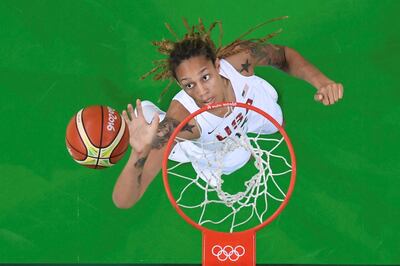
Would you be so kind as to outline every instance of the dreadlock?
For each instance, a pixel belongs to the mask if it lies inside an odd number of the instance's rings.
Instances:
[[[261,38],[243,40],[243,38],[259,28],[269,23],[287,18],[287,16],[267,20],[257,25],[241,35],[228,45],[222,47],[222,39],[223,35],[222,22],[217,20],[212,23],[207,30],[200,18],[198,24],[190,26],[185,18],[183,18],[183,23],[187,31],[183,38],[179,38],[168,23],[164,23],[167,29],[175,39],[175,41],[164,39],[160,41],[153,41],[152,43],[161,54],[168,56],[168,58],[153,61],[154,67],[140,78],[144,79],[154,73],[153,80],[169,80],[168,84],[161,93],[160,98],[166,93],[176,78],[175,70],[183,60],[196,56],[202,55],[209,59],[214,63],[217,58],[223,59],[248,49],[267,42],[270,39],[279,34],[282,30],[280,29]],[[219,29],[218,47],[217,48],[211,38],[211,33],[217,25]],[[248,44],[245,46],[241,44]]]

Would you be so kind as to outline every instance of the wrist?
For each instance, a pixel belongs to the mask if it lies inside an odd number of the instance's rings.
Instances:
[[[334,81],[333,81],[328,78],[324,76],[320,77],[319,77],[315,79],[313,83],[312,83],[314,87],[318,90],[319,90],[324,87],[330,84],[334,83]]]
[[[145,148],[140,151],[138,151],[133,148],[132,147],[130,157],[133,158],[131,157],[137,158],[141,158],[146,157],[149,153],[151,149],[151,146]]]

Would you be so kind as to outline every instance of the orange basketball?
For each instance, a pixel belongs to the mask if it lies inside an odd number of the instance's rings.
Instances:
[[[107,106],[100,106],[99,105],[85,108],[80,110],[70,121],[67,127],[66,134],[66,144],[68,151],[74,160],[80,164],[90,168],[98,169],[112,166],[122,158],[129,145],[129,134],[127,126],[125,122],[117,111]]]

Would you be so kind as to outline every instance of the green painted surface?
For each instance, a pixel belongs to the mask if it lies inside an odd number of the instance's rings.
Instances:
[[[277,87],[287,124],[286,128],[294,145],[298,161],[298,180],[292,200],[281,216],[257,235],[257,262],[262,263],[304,263],[399,264],[400,180],[399,154],[400,116],[398,73],[400,30],[397,18],[400,7],[400,1],[248,1],[244,2],[218,1],[4,1],[0,2],[0,100],[2,115],[1,129],[0,198],[0,262],[64,262],[201,263],[201,234],[176,215],[167,198],[159,175],[141,201],[132,209],[120,210],[114,207],[111,196],[114,183],[127,158],[109,170],[88,170],[71,160],[64,144],[65,128],[72,115],[84,106],[102,104],[121,110],[136,98],[156,100],[164,85],[151,80],[139,81],[138,77],[150,69],[152,60],[160,58],[149,42],[170,36],[162,24],[168,21],[177,32],[184,33],[181,17],[187,17],[192,24],[200,16],[207,24],[218,18],[224,22],[224,44],[229,42],[252,26],[270,18],[288,14],[290,18],[261,29],[253,36],[260,36],[282,27],[285,31],[272,42],[295,48],[331,78],[345,85],[345,99],[337,105],[326,107],[313,102],[313,87],[271,68],[259,69],[257,73]],[[176,87],[160,104],[165,109]]]

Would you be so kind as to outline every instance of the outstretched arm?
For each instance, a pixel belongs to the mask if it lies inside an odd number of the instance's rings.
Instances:
[[[188,115],[180,104],[173,102],[170,107],[164,120],[160,124],[158,121],[158,116],[155,116],[151,124],[147,123],[144,118],[140,101],[137,101],[137,117],[134,113],[132,105],[128,105],[128,113],[124,111],[122,115],[128,125],[132,150],[128,161],[118,178],[113,191],[113,200],[115,205],[120,208],[131,208],[142,196],[161,169],[162,162],[165,146],[176,127],[179,125],[179,121]],[[187,139],[199,138],[199,132],[190,121],[188,125],[184,126],[178,136]]]
[[[301,56],[298,52],[291,48],[284,46],[268,44],[259,44],[251,42],[244,42],[240,45],[240,49],[244,49],[244,52],[240,53],[229,58],[226,59],[233,63],[240,72],[244,75],[253,75],[255,66],[272,66],[281,70],[293,76],[306,81],[315,87],[317,91],[314,97],[314,99],[326,105],[333,104],[343,98],[343,88],[342,84],[333,81],[327,77],[318,69]]]
[[[136,104],[137,110],[137,115],[134,113],[133,106],[129,103],[127,110],[122,112],[122,116],[127,124],[129,131],[129,140],[132,150],[128,161],[121,173],[114,187],[113,196],[113,200],[115,205],[120,208],[129,208],[139,199],[142,193],[142,178],[143,168],[151,149],[151,145],[156,134],[159,121],[158,116],[155,116],[151,124],[148,124],[144,118],[140,100],[137,100]]]
[[[115,205],[119,208],[129,208],[135,204],[140,198],[143,192],[142,177],[144,163],[147,159],[149,152],[140,154],[132,149],[129,159],[121,173],[118,178],[116,183],[114,187],[113,196],[113,201]]]

